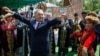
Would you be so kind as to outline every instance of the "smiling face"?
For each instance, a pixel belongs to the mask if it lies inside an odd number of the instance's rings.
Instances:
[[[7,17],[6,20],[7,22],[11,22],[13,19],[13,17],[11,16]]]
[[[43,10],[39,10],[41,9],[37,10],[36,9],[35,15],[36,16],[34,16],[36,20],[40,22],[43,21],[44,17],[44,15]]]
[[[85,26],[85,29],[90,30],[94,28],[94,25],[91,21],[87,20],[86,20],[85,24],[86,22]]]

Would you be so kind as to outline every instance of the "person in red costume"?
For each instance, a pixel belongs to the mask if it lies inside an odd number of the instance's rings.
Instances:
[[[96,37],[95,28],[94,30],[95,23],[96,25],[99,21],[100,20],[96,17],[90,16],[86,16],[85,19],[85,29],[81,32],[80,30],[76,30],[76,31],[72,33],[72,37],[74,38],[79,37],[80,41],[80,45],[78,51],[78,56],[95,56],[94,51],[92,46]]]
[[[12,15],[13,14],[8,13],[4,15],[1,28],[2,28],[3,34],[3,40],[2,44],[3,42],[2,47],[4,51],[4,56],[10,56],[8,55],[13,56],[14,56],[15,46],[15,41],[16,43],[15,39],[16,41],[16,35],[15,37],[14,31],[16,27],[14,23],[14,19]]]

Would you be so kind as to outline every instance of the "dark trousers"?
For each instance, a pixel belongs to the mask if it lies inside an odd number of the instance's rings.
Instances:
[[[0,56],[1,54],[1,50],[2,52],[1,47],[1,43],[0,46]]]
[[[1,48],[2,44],[1,46],[1,35],[0,38],[0,56],[1,54],[1,50],[2,52]]]
[[[93,45],[93,48],[96,53],[96,51],[97,45],[96,40]]]
[[[49,56],[49,52],[32,52],[31,51],[30,56]]]
[[[52,53],[55,54],[55,46],[56,48],[55,44],[55,40],[53,36],[51,43],[52,41],[52,46],[51,50],[52,48]]]
[[[58,56],[66,56],[67,51],[68,53],[68,48],[59,48]]]

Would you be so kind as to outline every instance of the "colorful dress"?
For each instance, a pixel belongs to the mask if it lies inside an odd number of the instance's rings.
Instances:
[[[15,42],[16,38],[16,35],[15,37],[14,31],[16,27],[15,28],[15,24],[11,23],[12,22],[8,23],[2,22],[2,26],[3,34],[3,42],[2,46],[4,50],[5,54],[5,56],[8,55],[13,56],[14,56],[15,47],[16,43],[15,44],[16,40]],[[7,53],[8,53],[9,54],[7,54]]]
[[[83,48],[85,47],[87,49],[88,55],[86,56],[95,56],[94,51],[92,46],[95,40],[96,36],[95,30],[93,29],[91,30],[84,30],[83,32],[75,33],[72,34],[72,37],[79,37],[80,38],[80,42],[81,42],[79,47],[78,56],[82,56],[82,52],[81,54]]]

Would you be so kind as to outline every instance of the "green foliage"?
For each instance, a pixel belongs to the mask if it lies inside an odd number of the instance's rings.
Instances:
[[[41,1],[45,1],[43,0],[0,0],[0,7],[5,6],[9,7],[10,8],[20,8],[26,5],[29,5],[34,4]]]
[[[84,10],[89,11],[96,11],[96,12],[100,11],[100,4],[99,0],[83,0],[83,2]]]

